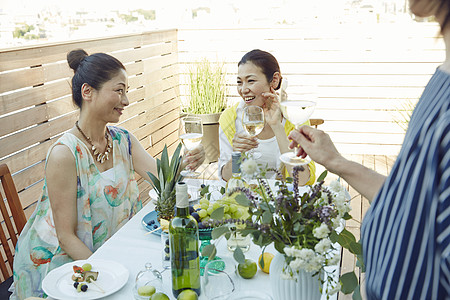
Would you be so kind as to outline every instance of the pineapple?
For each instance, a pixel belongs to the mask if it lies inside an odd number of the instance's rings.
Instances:
[[[176,183],[182,180],[183,177],[180,175],[181,169],[181,158],[180,153],[182,144],[180,143],[176,149],[169,163],[168,153],[166,144],[162,152],[161,160],[157,158],[157,169],[158,177],[151,173],[147,172],[151,180],[151,184],[158,196],[156,203],[155,209],[158,213],[160,218],[170,220],[173,216],[176,202],[175,187]]]

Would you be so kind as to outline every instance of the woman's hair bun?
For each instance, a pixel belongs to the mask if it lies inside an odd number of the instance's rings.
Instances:
[[[70,67],[72,69],[76,72],[81,62],[84,58],[88,56],[88,53],[82,49],[71,50],[67,55],[67,60]]]

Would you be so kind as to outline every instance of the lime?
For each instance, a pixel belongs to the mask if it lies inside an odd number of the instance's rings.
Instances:
[[[86,263],[82,265],[82,269],[85,271],[91,271],[92,269],[92,265],[90,263]]]
[[[274,257],[273,253],[265,252],[259,256],[258,263],[259,267],[263,272],[268,273],[269,273],[270,266],[271,262]],[[263,257],[264,267],[261,266],[261,260]]]
[[[256,262],[250,259],[245,259],[245,260],[244,264],[238,264],[238,271],[239,275],[245,279],[250,279],[254,277],[257,271],[257,267]]]
[[[158,293],[153,294],[151,298],[149,299],[152,300],[170,300],[168,296],[166,294],[158,292]]]
[[[143,296],[151,296],[156,292],[156,288],[155,287],[150,285],[145,285],[147,286],[142,286],[138,288],[138,295]]]
[[[177,300],[198,300],[198,296],[196,292],[190,289],[186,289],[188,290],[184,290],[178,295]]]

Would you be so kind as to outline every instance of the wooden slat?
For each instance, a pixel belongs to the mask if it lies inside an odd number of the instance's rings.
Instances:
[[[43,178],[45,163],[44,161],[41,162],[31,166],[28,168],[14,175],[14,180],[17,190],[20,191],[36,183],[42,179]]]
[[[44,160],[47,152],[50,147],[57,139],[61,135],[57,135],[51,139],[29,148],[13,155],[7,158],[1,159],[0,163],[4,163],[8,165],[10,169],[11,173],[15,173],[29,166]]]
[[[42,194],[42,189],[44,184],[44,180],[42,178],[42,180],[36,183],[30,187],[20,192],[19,193],[19,197],[21,201],[22,207],[27,207],[36,202],[39,200]]]
[[[4,73],[0,73],[0,93],[5,93],[3,92],[11,91],[22,88],[33,86],[44,83],[44,76],[42,67],[38,67],[36,68],[30,68],[13,72]]]
[[[18,113],[5,116],[5,117],[0,118],[0,137],[17,131],[48,120],[48,110],[47,105],[39,105],[26,110],[20,111]]]
[[[63,80],[65,79],[59,81],[50,83],[45,85],[16,92],[4,95],[0,95],[0,115],[6,114],[8,113],[35,105],[37,105],[45,102],[51,100],[65,96],[70,95],[71,91],[70,84],[69,80]]]
[[[10,154],[20,150],[26,147],[45,140],[61,132],[61,131],[65,131],[72,127],[78,117],[78,113],[73,113],[62,117],[36,126],[24,131],[11,135],[0,140],[3,146],[0,149],[0,158]]]

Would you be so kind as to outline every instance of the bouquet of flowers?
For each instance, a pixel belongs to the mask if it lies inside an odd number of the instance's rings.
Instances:
[[[308,191],[301,193],[297,183],[297,179],[301,166],[294,168],[293,177],[275,181],[275,187],[271,188],[265,177],[266,172],[275,170],[261,170],[256,180],[257,184],[252,188],[239,188],[234,191],[240,193],[235,199],[239,204],[248,208],[249,218],[243,221],[231,219],[226,220],[218,219],[210,221],[215,228],[212,233],[214,240],[224,234],[229,234],[229,227],[226,223],[236,223],[242,225],[237,231],[243,235],[251,235],[254,244],[259,245],[264,251],[267,246],[273,243],[276,250],[285,256],[287,266],[284,270],[284,276],[294,278],[294,274],[301,269],[319,276],[319,280],[324,284],[327,266],[337,265],[340,259],[340,253],[337,248],[337,243],[357,256],[362,262],[362,248],[353,235],[343,227],[343,220],[351,219],[349,200],[345,189],[336,181],[325,187],[323,179],[327,176],[326,171],[320,175],[315,185],[307,187]],[[341,290],[345,293],[350,293],[356,290],[358,284],[355,273],[342,275],[339,282],[335,281],[335,276],[326,276],[327,285],[327,291],[329,295]],[[251,159],[243,163],[242,170],[254,172],[255,168],[250,164],[254,164]],[[237,248],[234,254],[235,259],[240,262],[245,260],[244,254]]]

